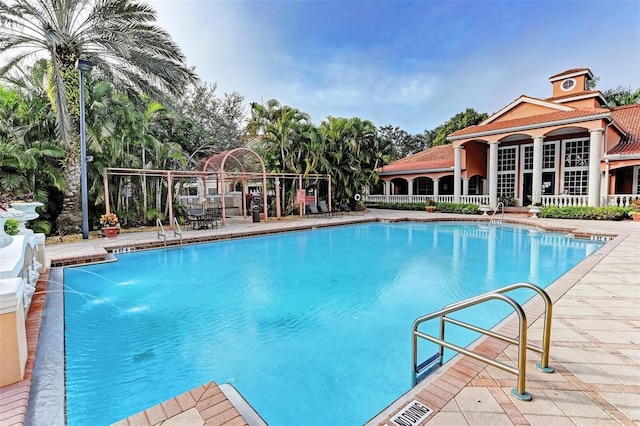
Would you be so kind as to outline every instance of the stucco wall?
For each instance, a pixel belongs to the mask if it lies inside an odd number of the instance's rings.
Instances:
[[[506,113],[494,120],[494,122],[498,122],[533,116],[553,112],[553,110],[551,110],[547,107],[524,102],[518,105]]]
[[[479,175],[485,178],[487,177],[487,167],[488,145],[480,142],[470,142],[464,145],[464,151],[466,159],[466,170],[463,171],[463,177],[469,178],[475,175]]]

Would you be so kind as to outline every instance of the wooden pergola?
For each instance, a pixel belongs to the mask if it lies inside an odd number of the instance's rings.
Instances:
[[[109,186],[108,177],[117,175],[124,176],[161,177],[167,180],[167,198],[173,201],[173,180],[186,178],[190,179],[197,178],[202,179],[205,198],[204,204],[206,209],[208,203],[207,190],[207,179],[215,180],[217,187],[217,192],[221,195],[222,213],[222,225],[226,225],[226,211],[225,194],[227,183],[242,182],[243,193],[248,194],[248,181],[262,181],[262,201],[264,208],[264,220],[268,222],[267,180],[274,180],[276,203],[276,219],[281,219],[280,194],[280,179],[287,179],[297,180],[299,189],[303,190],[303,183],[304,179],[326,180],[328,188],[328,206],[331,211],[331,179],[329,175],[313,174],[306,175],[291,173],[267,173],[262,158],[254,151],[248,148],[237,148],[216,154],[202,161],[202,171],[134,169],[126,168],[106,168],[103,176],[106,212],[110,213]],[[169,229],[173,229],[174,223],[173,207],[171,202],[168,202]],[[243,218],[247,219],[246,197],[242,196],[242,203]],[[298,199],[297,202],[300,206],[300,216],[304,216],[304,199]]]

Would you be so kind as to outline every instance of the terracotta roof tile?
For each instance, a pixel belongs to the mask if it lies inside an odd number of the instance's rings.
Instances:
[[[575,69],[570,69],[554,75],[550,77],[549,78],[549,79],[553,79],[564,75],[571,74],[582,71],[590,71],[590,69],[588,68],[573,68]]]
[[[636,154],[640,153],[640,104],[618,107],[612,110],[612,114],[615,120],[621,124],[627,132],[628,138],[626,141],[615,146],[606,153],[609,154]]]
[[[498,122],[494,122],[484,125],[479,125],[471,126],[448,135],[448,137],[452,137],[468,135],[484,132],[493,131],[537,124],[590,116],[611,112],[605,108],[585,108],[568,111],[556,111],[548,113]]]
[[[552,97],[544,99],[544,100],[553,102],[554,101],[569,98],[582,96],[587,95],[595,95],[599,94],[601,95],[600,91],[596,90],[593,90],[589,91],[585,91],[574,93],[564,95],[560,96]]]
[[[453,146],[450,144],[433,147],[410,156],[391,163],[377,170],[379,172],[384,172],[408,170],[416,170],[433,169],[453,167],[454,163],[454,159]]]

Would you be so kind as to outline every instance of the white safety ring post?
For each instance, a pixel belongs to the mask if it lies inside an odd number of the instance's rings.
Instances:
[[[359,194],[355,194],[354,198],[355,200],[355,201],[359,202],[361,199],[361,195]]]

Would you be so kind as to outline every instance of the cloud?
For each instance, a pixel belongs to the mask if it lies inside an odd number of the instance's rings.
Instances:
[[[434,128],[467,107],[489,113],[499,110],[522,94],[543,98],[551,95],[549,76],[570,68],[588,67],[601,79],[598,87],[602,90],[620,85],[640,88],[640,63],[637,59],[640,31],[635,20],[640,12],[640,4],[635,2],[592,2],[587,9],[579,2],[480,2],[228,2],[155,0],[150,2],[158,11],[160,24],[171,33],[203,80],[217,83],[219,92],[238,91],[249,102],[265,102],[272,98],[308,113],[316,124],[330,116],[359,117],[373,121],[378,126],[390,124],[414,133]]]

